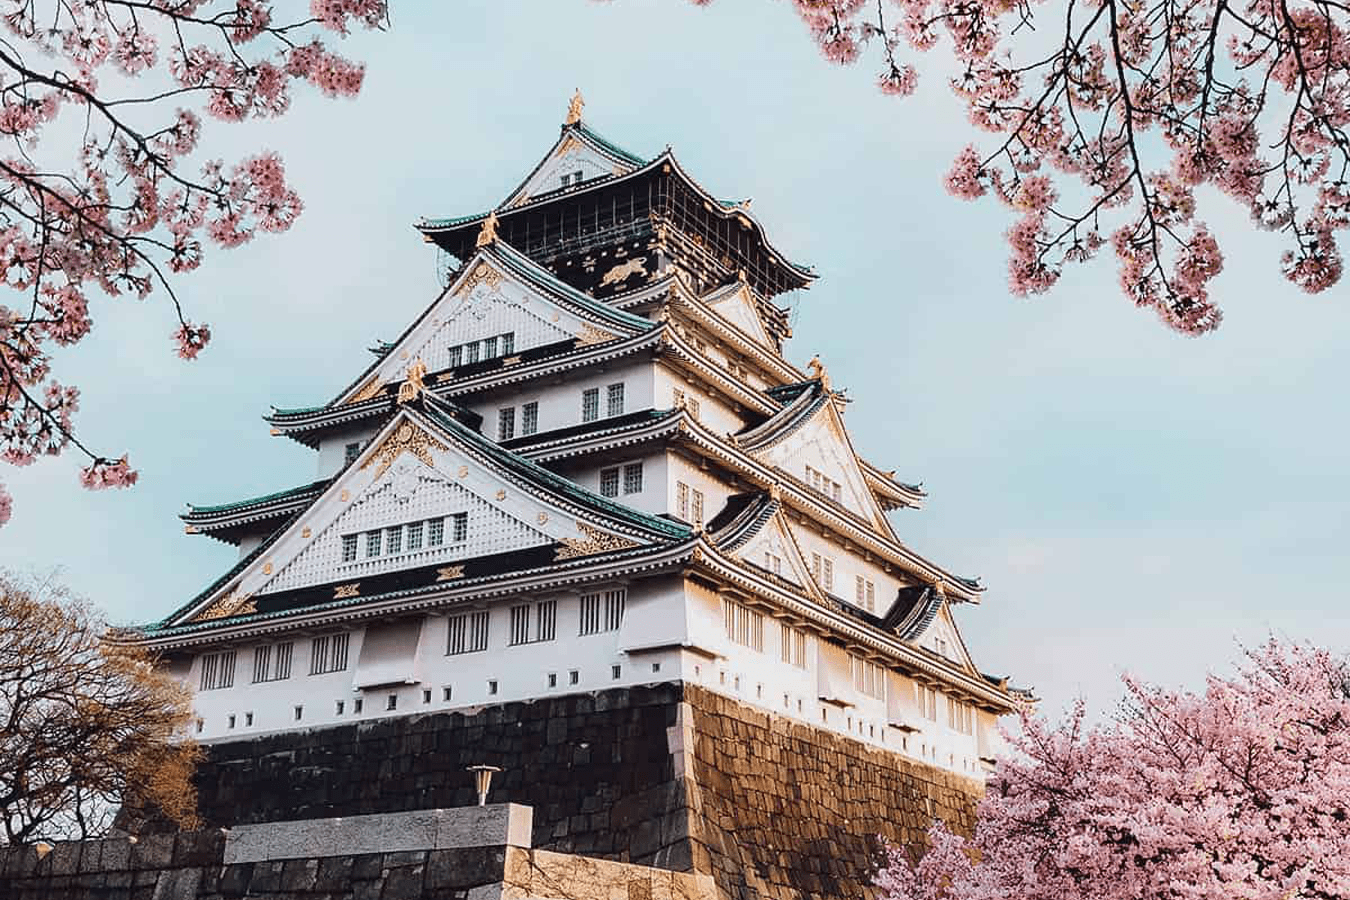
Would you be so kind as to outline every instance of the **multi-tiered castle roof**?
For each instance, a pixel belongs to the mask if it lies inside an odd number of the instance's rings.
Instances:
[[[186,529],[239,546],[240,558],[224,575],[139,636],[196,688],[200,733],[211,739],[656,681],[692,681],[756,705],[953,769],[973,774],[992,753],[993,721],[1019,699],[1004,680],[981,674],[960,636],[952,607],[978,603],[983,588],[927,559],[898,538],[889,514],[922,506],[926,493],[858,455],[842,418],[843,399],[818,359],[803,372],[784,357],[790,318],[774,298],[809,286],[815,275],[777,250],[745,203],[718,201],[685,172],[669,149],[647,161],[603,139],[582,122],[577,97],[557,140],[529,176],[494,209],[471,217],[425,220],[418,229],[456,261],[447,285],[427,309],[326,404],[270,412],[272,431],[317,450],[318,476],[310,483],[234,503],[188,507]]]

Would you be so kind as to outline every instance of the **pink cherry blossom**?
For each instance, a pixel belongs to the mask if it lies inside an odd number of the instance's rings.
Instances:
[[[308,84],[327,96],[351,96],[360,89],[365,68],[328,51],[322,35],[384,26],[385,0],[313,0],[313,19],[280,20],[277,11],[295,12],[269,0],[192,0],[128,5],[114,0],[39,1],[0,18],[10,56],[0,100],[0,135],[13,139],[14,152],[0,166],[0,184],[10,204],[0,212],[0,283],[16,290],[14,305],[0,304],[0,460],[21,467],[73,447],[89,458],[80,478],[85,487],[126,487],[137,480],[125,457],[114,460],[89,448],[73,434],[79,391],[53,380],[51,349],[76,344],[91,330],[98,297],[167,295],[180,323],[171,336],[178,356],[193,360],[209,342],[210,328],[188,321],[180,294],[166,276],[194,271],[209,246],[233,247],[258,233],[288,230],[304,206],[287,181],[280,156],[263,152],[237,161],[188,162],[203,144],[202,112],[224,123],[284,115],[293,91]],[[65,146],[43,128],[67,109],[83,125],[80,144]],[[119,87],[107,97],[100,93],[100,76],[111,73]],[[9,518],[13,501],[0,491],[0,525]],[[125,85],[145,79],[144,97]]]
[[[0,527],[8,522],[11,517],[12,511],[12,498],[5,488],[4,484],[0,482]]]
[[[1081,701],[1063,723],[1053,727],[1026,710],[1011,754],[999,761],[978,807],[974,834],[954,835],[939,821],[929,831],[926,851],[916,859],[915,848],[891,847],[875,881],[881,900],[1106,900],[1244,898],[1248,900],[1328,900],[1350,896],[1350,664],[1310,645],[1272,641],[1251,651],[1235,677],[1210,676],[1202,693],[1170,691],[1126,677],[1127,700],[1111,724],[1088,729]]]
[[[1008,232],[1011,287],[1016,295],[1047,290],[1064,267],[1093,257],[1086,233],[1112,233],[1122,292],[1182,334],[1197,335],[1216,329],[1222,317],[1207,297],[1220,255],[1211,235],[1186,227],[1196,212],[1195,186],[1210,185],[1247,210],[1257,227],[1284,233],[1292,246],[1280,260],[1285,276],[1308,292],[1325,291],[1340,281],[1343,265],[1336,238],[1350,227],[1345,185],[1350,167],[1350,7],[1339,0],[1307,0],[1297,5],[1269,0],[1144,0],[1128,3],[1111,0],[1055,7],[1049,29],[1035,28],[1038,3],[984,0],[790,0],[825,59],[846,66],[874,51],[884,64],[876,85],[886,95],[912,94],[917,75],[901,51],[927,52],[946,39],[958,68],[950,84],[974,128],[991,136],[985,149],[964,148],[944,181],[950,193],[967,200],[990,193],[1019,213],[1046,214],[1044,219],[1021,218]]]

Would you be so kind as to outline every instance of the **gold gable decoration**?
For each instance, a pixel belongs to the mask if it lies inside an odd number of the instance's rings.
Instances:
[[[375,479],[381,477],[399,456],[406,452],[410,453],[428,466],[434,466],[434,461],[430,453],[433,449],[443,452],[448,451],[448,447],[436,440],[419,427],[409,422],[404,422],[394,433],[390,434],[360,468],[365,469],[373,463],[379,465],[375,474]]]
[[[382,392],[384,386],[377,376],[368,382],[343,405],[348,405],[363,402],[376,396]]]
[[[252,593],[240,593],[236,589],[215,601],[190,621],[201,622],[247,614],[256,612],[256,602],[253,598]]]
[[[577,346],[589,346],[608,342],[615,339],[615,335],[587,323],[582,326],[577,338]]]
[[[628,549],[638,546],[638,542],[625,537],[604,532],[581,521],[576,521],[577,529],[582,532],[583,538],[562,538],[562,545],[555,553],[554,561],[559,561],[602,553]]]
[[[399,387],[397,398],[398,404],[405,404],[412,401],[425,391],[424,380],[428,369],[419,356],[408,368],[406,379]]]
[[[483,222],[479,233],[476,239],[476,247],[481,248],[487,246],[497,240],[497,230],[499,222],[498,218],[494,209]]]
[[[500,285],[503,276],[492,267],[485,263],[480,263],[455,292],[458,297],[468,294],[480,283],[486,283],[490,289],[494,290]]]
[[[578,87],[570,100],[564,125],[575,125],[580,123],[585,102],[583,97]]]

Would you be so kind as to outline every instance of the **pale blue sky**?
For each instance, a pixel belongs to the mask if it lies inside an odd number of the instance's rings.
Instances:
[[[76,486],[76,456],[0,473],[15,496],[15,520],[0,532],[0,567],[58,568],[116,621],[156,620],[233,563],[235,548],[182,533],[181,504],[224,502],[313,479],[313,453],[267,431],[266,408],[325,402],[366,364],[371,340],[392,337],[436,295],[435,254],[410,227],[418,217],[475,213],[498,202],[551,144],[574,86],[585,92],[587,124],[642,155],[672,144],[684,165],[718,196],[748,197],[778,246],[823,276],[800,300],[789,356],[800,365],[817,351],[854,400],[847,418],[863,454],[931,491],[928,509],[896,515],[902,537],[921,553],[989,585],[984,605],[958,614],[981,667],[1035,687],[1053,711],[1082,691],[1099,711],[1116,697],[1119,670],[1189,685],[1271,630],[1347,650],[1345,550],[1350,539],[1344,386],[1350,373],[1350,286],[1308,298],[1278,276],[1279,241],[1249,232],[1243,213],[1208,196],[1206,217],[1226,243],[1227,269],[1212,285],[1228,316],[1218,334],[1196,340],[1175,336],[1120,296],[1109,258],[1069,274],[1051,296],[1017,301],[1007,293],[1001,235],[1011,220],[1000,207],[949,199],[939,180],[972,132],[928,60],[919,94],[903,102],[876,94],[871,64],[843,70],[821,61],[786,2],[724,0],[704,9],[673,0],[394,3],[392,31],[347,41],[347,51],[368,60],[367,88],[356,101],[331,102],[306,93],[280,123],[208,127],[206,139],[235,154],[260,146],[281,151],[308,208],[292,232],[212,256],[200,272],[180,282],[194,317],[211,323],[215,344],[193,365],[172,355],[172,317],[163,303],[98,302],[94,334],[60,361],[63,377],[83,387],[82,437],[113,455],[129,450],[142,479],[133,491],[90,493]]]

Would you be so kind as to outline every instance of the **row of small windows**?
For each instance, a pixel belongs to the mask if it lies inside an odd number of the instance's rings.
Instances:
[[[383,556],[388,556],[444,545],[446,517],[438,517],[373,530],[361,533],[342,536],[342,562],[351,562],[357,560],[361,545],[360,537],[364,534],[364,558],[368,559]],[[468,512],[461,512],[450,515],[450,543],[457,544],[467,540]]]
[[[688,394],[683,390],[677,388],[673,390],[674,407],[678,409],[681,408],[687,410],[692,418],[698,421],[699,417],[700,405],[697,397]]]
[[[878,699],[884,699],[886,690],[885,673],[885,668],[878,663],[850,654],[852,672],[854,688],[862,694]]]
[[[833,591],[835,587],[835,560],[814,551],[811,556],[812,573],[818,584],[826,591]],[[875,583],[861,575],[855,575],[855,600],[857,606],[871,612],[876,612],[876,594]],[[775,567],[772,571],[779,571]]]
[[[556,640],[557,631],[557,601],[549,600],[517,605],[510,608],[508,645],[513,646]],[[619,630],[624,613],[626,597],[625,590],[612,590],[580,596],[578,635],[583,636]],[[488,648],[490,619],[488,611],[482,610],[451,616],[448,621],[447,655],[453,655],[483,651]]]
[[[640,493],[643,489],[643,466],[641,462],[636,462],[617,467],[602,469],[600,473],[600,492],[602,496],[611,498],[619,496],[621,483],[623,495]]]
[[[806,479],[811,488],[821,494],[832,499],[837,502],[841,500],[841,485],[808,464],[805,468],[806,472]]]
[[[677,517],[698,527],[702,527],[704,520],[704,494],[699,490],[693,489],[684,482],[676,481],[676,513]]]
[[[624,383],[615,383],[606,386],[605,390],[606,408],[606,417],[613,417],[622,415],[624,411],[625,387]],[[600,417],[600,388],[588,388],[582,392],[582,422],[597,421]]]
[[[284,680],[291,678],[294,642],[285,642],[254,647],[253,668],[253,683],[259,683]],[[314,637],[311,642],[310,675],[344,671],[348,664],[349,633],[339,633]],[[234,681],[237,655],[235,650],[227,650],[202,656],[198,688],[203,691],[232,688]]]
[[[538,401],[532,401],[521,406],[518,418],[515,406],[500,408],[498,412],[498,441],[512,440],[516,435],[517,421],[520,427],[519,433],[523,436],[534,435],[538,430]]]
[[[514,606],[510,608],[510,645],[517,645],[555,640],[556,634],[557,602],[552,600]]]
[[[449,347],[449,366],[453,368],[503,356],[508,356],[514,353],[514,333],[512,332]]]
[[[727,638],[733,642],[760,652],[763,650],[763,631],[764,617],[762,613],[732,600],[723,598],[724,625]]]

